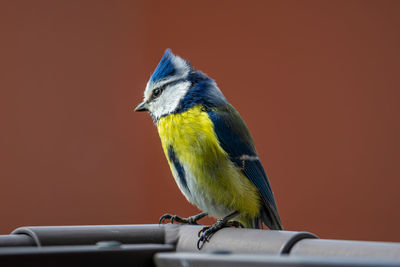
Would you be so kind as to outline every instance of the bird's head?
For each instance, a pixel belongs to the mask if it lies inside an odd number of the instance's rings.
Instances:
[[[201,72],[194,69],[189,62],[173,54],[170,49],[167,49],[158,65],[151,76],[144,91],[144,100],[135,109],[135,111],[148,111],[155,121],[162,117],[172,113],[177,113],[182,112],[196,105],[201,104],[207,107],[211,107],[226,102],[226,100],[214,81]]]

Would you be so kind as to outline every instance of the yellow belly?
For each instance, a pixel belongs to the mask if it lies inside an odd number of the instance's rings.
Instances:
[[[177,114],[173,114],[160,118],[157,124],[158,131],[161,139],[163,148],[171,168],[173,171],[174,167],[168,156],[168,148],[172,146],[176,156],[180,163],[185,167],[185,171],[190,173],[185,178],[194,180],[187,183],[195,187],[190,190],[202,198],[209,198],[204,200],[207,206],[211,203],[224,207],[228,210],[240,211],[242,220],[249,220],[258,216],[260,207],[260,197],[257,189],[241,171],[230,161],[229,157],[219,144],[217,137],[214,131],[213,124],[206,112],[202,111],[201,106],[197,106],[182,113]],[[201,209],[210,212],[213,207],[205,208],[199,206],[203,205],[195,197],[185,194],[189,201],[196,205]],[[209,214],[217,217],[221,214]]]

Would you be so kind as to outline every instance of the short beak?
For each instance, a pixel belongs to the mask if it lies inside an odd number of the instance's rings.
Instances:
[[[147,104],[146,102],[143,102],[139,104],[134,110],[136,112],[148,111]]]

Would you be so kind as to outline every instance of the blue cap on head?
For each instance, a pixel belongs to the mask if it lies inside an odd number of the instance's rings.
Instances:
[[[166,78],[166,77],[174,75],[175,71],[175,67],[172,61],[173,58],[175,57],[170,49],[166,49],[166,50],[161,60],[150,78],[150,81],[154,82]]]

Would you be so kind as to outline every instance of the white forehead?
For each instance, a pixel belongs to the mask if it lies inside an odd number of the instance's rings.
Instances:
[[[150,80],[149,81],[146,86],[146,88],[144,92],[144,100],[147,101],[151,97],[153,89],[159,87],[163,86],[163,85],[180,79],[184,79],[188,76],[190,69],[190,67],[186,61],[178,56],[174,56],[171,60],[174,66],[175,71],[173,76],[170,76],[166,78],[155,82]]]

